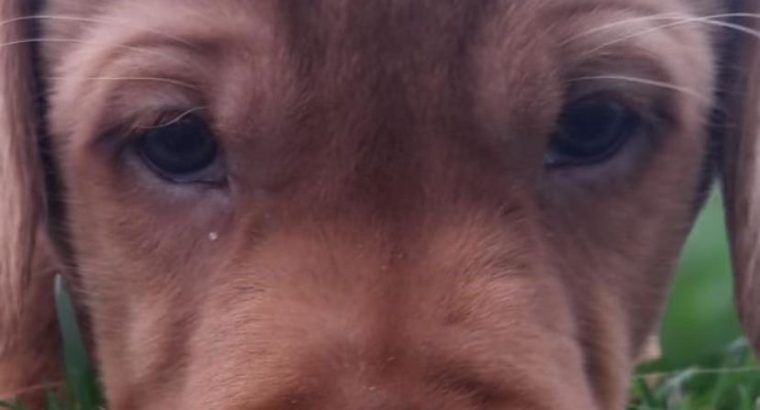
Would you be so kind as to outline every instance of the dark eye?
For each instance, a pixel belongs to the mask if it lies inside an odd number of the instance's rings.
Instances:
[[[641,119],[636,112],[620,103],[612,100],[596,98],[580,100],[569,104],[560,117],[557,130],[550,143],[546,158],[546,165],[550,167],[590,165],[604,161],[613,156],[641,127]]]
[[[207,124],[203,119],[191,115],[152,128],[140,137],[137,143],[137,149],[144,162],[155,172],[164,178],[177,183],[204,182],[217,182],[219,173],[214,169],[218,161],[218,148],[217,143]]]

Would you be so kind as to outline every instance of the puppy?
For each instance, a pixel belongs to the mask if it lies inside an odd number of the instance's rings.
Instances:
[[[755,164],[758,99],[758,0],[362,0],[0,0],[0,191],[0,393],[17,394],[60,378],[51,293],[53,274],[62,273],[74,289],[111,410],[149,409],[623,409],[628,375],[649,334],[654,332],[677,256],[714,175],[723,178],[732,233],[738,304],[750,340],[759,346],[756,272],[757,226]]]

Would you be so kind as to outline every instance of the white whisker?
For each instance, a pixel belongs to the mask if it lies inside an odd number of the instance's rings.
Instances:
[[[638,37],[642,36],[668,28],[689,24],[696,23],[728,28],[751,35],[756,38],[760,39],[760,32],[738,24],[721,21],[706,17],[693,17],[657,26],[621,37],[602,44],[591,49],[584,51],[584,55],[592,54],[610,46]]]
[[[13,46],[24,45],[38,43],[61,43],[84,44],[101,44],[108,47],[133,51],[137,51],[148,54],[155,54],[153,55],[164,57],[165,53],[160,53],[156,51],[139,47],[123,45],[113,44],[109,42],[104,42],[100,43],[89,40],[82,40],[66,38],[61,38],[42,37],[38,38],[29,38],[0,43],[0,49]]]
[[[655,29],[665,28],[671,26],[671,24],[677,25],[698,22],[715,22],[724,23],[729,27],[739,26],[746,29],[746,27],[726,22],[720,22],[721,19],[738,18],[747,18],[760,19],[760,14],[750,13],[727,13],[704,16],[696,16],[672,13],[665,13],[648,16],[637,17],[621,20],[598,26],[594,28],[578,34],[567,39],[561,42],[562,45],[569,43],[580,38],[586,37],[598,32],[629,24],[642,22],[664,20],[671,20],[674,22],[653,28]]]
[[[16,46],[37,43],[63,43],[86,44],[101,44],[109,47],[113,49],[121,49],[162,58],[163,59],[174,55],[159,52],[159,51],[140,47],[123,45],[116,45],[104,42],[100,43],[87,40],[80,40],[64,38],[29,38],[27,39],[17,40],[4,43],[0,43],[0,50],[6,47]],[[88,79],[101,80],[142,80],[161,81],[181,86],[192,89],[198,88],[188,83],[167,78],[147,77],[104,77],[88,77]],[[59,79],[63,77],[47,77],[53,79]],[[184,62],[177,59],[178,62]]]
[[[82,77],[78,77],[74,76],[73,78],[79,78],[87,80],[106,81],[148,81],[159,82],[183,87],[194,90],[198,89],[196,86],[189,83],[174,79],[161,77],[138,76],[132,77],[127,76],[121,77],[108,77],[104,76]],[[48,79],[60,79],[64,78],[69,79],[73,76],[49,76]]]
[[[181,38],[177,37],[155,30],[131,24],[125,24],[120,21],[71,16],[57,15],[32,15],[8,19],[0,22],[0,27],[10,24],[27,21],[40,20],[53,20],[79,22],[98,23],[135,29],[167,38],[189,46],[195,46],[195,45]]]
[[[570,37],[561,42],[560,45],[565,45],[581,38],[587,37],[593,34],[628,24],[644,22],[665,20],[668,21],[675,20],[679,21],[682,19],[692,17],[684,14],[666,13],[647,16],[640,16],[616,21],[598,26]]]
[[[696,98],[702,102],[709,104],[712,104],[712,98],[688,88],[682,87],[669,83],[653,80],[635,77],[612,75],[600,75],[598,76],[587,76],[579,77],[569,80],[572,82],[598,80],[608,80],[623,81],[656,87],[674,91]]]
[[[191,114],[205,109],[205,106],[197,106],[183,112],[178,115],[171,120],[167,122],[151,126],[141,127],[136,127],[139,129],[155,129],[164,127],[175,124],[180,121],[184,118]]]

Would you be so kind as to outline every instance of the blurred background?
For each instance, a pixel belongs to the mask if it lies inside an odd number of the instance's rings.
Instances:
[[[729,252],[726,234],[721,199],[717,192],[711,198],[690,237],[685,250],[669,301],[668,309],[662,325],[661,340],[664,367],[677,367],[692,363],[712,353],[716,353],[740,336],[740,332],[733,303],[733,292],[729,259]]]
[[[639,367],[632,386],[633,396],[629,408],[641,410],[714,410],[760,410],[760,371],[741,334],[733,302],[733,293],[727,240],[723,218],[721,198],[716,192],[706,206],[687,243],[668,302],[667,311],[661,326],[659,358]]]

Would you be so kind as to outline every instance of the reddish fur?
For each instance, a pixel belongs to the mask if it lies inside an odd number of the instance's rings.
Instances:
[[[42,35],[76,41],[43,45],[41,58],[49,109],[46,121],[65,198],[64,237],[77,271],[62,269],[50,252],[46,234],[32,235],[46,223],[31,204],[43,205],[41,171],[33,133],[30,66],[24,46],[2,56],[3,127],[11,139],[0,141],[0,187],[8,186],[11,202],[0,207],[0,275],[7,302],[0,306],[0,395],[55,377],[55,341],[37,344],[39,332],[55,333],[49,294],[51,272],[64,271],[78,290],[111,409],[553,409],[615,409],[624,405],[627,375],[657,322],[674,263],[692,220],[712,102],[688,94],[612,81],[603,83],[643,108],[657,101],[672,117],[665,134],[631,161],[611,164],[608,168],[546,173],[542,168],[543,153],[571,78],[611,73],[670,83],[711,98],[718,61],[716,30],[689,23],[634,37],[595,53],[586,53],[614,38],[652,27],[645,21],[566,41],[607,23],[660,13],[703,15],[719,12],[718,0],[375,1],[51,0],[44,14],[81,17],[87,20],[42,20]],[[124,137],[109,131],[151,121],[157,112],[202,106],[224,148],[233,185],[226,191],[169,186],[126,157]],[[1,20],[20,15],[21,0],[0,0]],[[7,41],[23,37],[17,22],[0,28]],[[163,77],[173,81],[106,80],[116,78]],[[48,302],[24,306],[37,293]],[[38,261],[34,269],[24,260],[29,253]],[[24,286],[28,271],[36,275]]]

